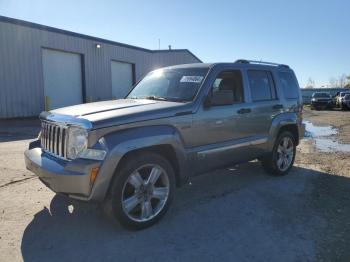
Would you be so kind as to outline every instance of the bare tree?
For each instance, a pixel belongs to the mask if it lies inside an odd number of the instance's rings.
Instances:
[[[315,81],[310,77],[309,76],[308,81],[305,87],[308,88],[315,88]]]
[[[346,78],[346,83],[344,87],[346,88],[350,88],[350,76],[349,74]]]
[[[344,88],[347,83],[346,84],[347,78],[346,74],[341,74],[343,75],[339,76],[339,81],[338,79],[339,86],[340,88]]]
[[[338,81],[335,77],[331,77],[329,81],[329,87],[334,88],[338,87]]]

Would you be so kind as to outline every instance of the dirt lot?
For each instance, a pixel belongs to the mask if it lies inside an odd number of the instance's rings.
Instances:
[[[192,185],[187,185],[177,190],[175,202],[169,212],[160,223],[153,227],[139,232],[128,231],[106,219],[97,206],[72,201],[56,196],[27,171],[24,166],[23,152],[29,141],[35,137],[38,131],[38,121],[2,121],[0,128],[0,261],[71,261],[76,260],[97,261],[102,259],[106,261],[249,261],[350,261],[350,153],[332,152],[319,152],[315,147],[315,141],[313,137],[303,140],[299,147],[295,166],[289,175],[284,177],[272,177],[264,173],[256,161],[208,174],[192,180]],[[315,111],[305,110],[304,118],[319,126],[330,124],[339,129],[334,138],[343,143],[350,143],[350,112],[330,111]]]

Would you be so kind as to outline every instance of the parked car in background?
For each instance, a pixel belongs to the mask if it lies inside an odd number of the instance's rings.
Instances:
[[[311,103],[311,109],[318,109],[316,110],[323,109],[330,109],[333,107],[332,96],[327,92],[316,92],[312,94]]]
[[[144,77],[124,99],[84,104],[41,113],[42,130],[37,141],[31,143],[25,153],[26,167],[38,175],[41,181],[55,192],[80,200],[102,202],[116,219],[124,226],[139,229],[153,225],[165,214],[173,198],[175,187],[184,184],[190,177],[230,165],[256,159],[261,160],[263,168],[271,174],[279,176],[287,174],[293,165],[296,153],[296,148],[305,131],[305,127],[302,123],[302,100],[298,83],[293,71],[289,66],[273,63],[239,60],[234,63],[196,64],[179,65],[156,70]]]
[[[330,96],[332,96],[332,107],[335,108],[336,107],[337,97],[339,93],[338,91],[336,94]]]
[[[343,99],[342,101],[342,105],[341,108],[345,110],[345,109],[349,110],[350,108],[350,93],[348,94],[346,94]]]
[[[350,91],[346,91],[344,92],[340,92],[338,96],[337,97],[336,103],[337,107],[341,108],[342,109],[346,107],[346,106],[343,101],[345,96],[345,95],[350,94]]]

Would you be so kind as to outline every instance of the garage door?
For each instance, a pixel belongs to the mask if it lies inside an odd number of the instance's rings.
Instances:
[[[112,94],[113,98],[123,98],[127,95],[131,88],[133,84],[133,73],[132,64],[123,62],[111,61],[111,65],[112,85]]]
[[[45,105],[46,109],[54,109],[58,108],[82,103],[82,74],[81,55],[70,53],[45,49],[43,49],[42,52],[43,65],[44,85]]]

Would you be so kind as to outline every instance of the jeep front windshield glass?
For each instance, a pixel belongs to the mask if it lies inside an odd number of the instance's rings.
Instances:
[[[175,68],[173,69],[159,69],[151,72],[139,82],[129,94],[126,98],[135,99],[144,99],[161,100],[179,102],[185,102],[192,101],[197,93],[209,69],[207,68]]]

